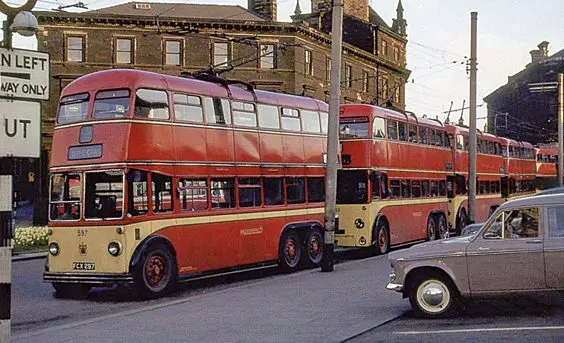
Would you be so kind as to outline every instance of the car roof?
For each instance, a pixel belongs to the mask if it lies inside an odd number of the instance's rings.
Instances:
[[[558,194],[536,195],[524,198],[509,201],[501,205],[500,209],[529,206],[555,205],[564,205],[564,194],[560,193]]]
[[[551,188],[543,190],[536,194],[537,196],[542,195],[553,194],[557,194],[564,193],[564,187],[553,187],[555,188]]]

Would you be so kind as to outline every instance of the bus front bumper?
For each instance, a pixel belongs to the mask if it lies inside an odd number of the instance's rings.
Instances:
[[[133,275],[129,273],[118,274],[100,273],[78,273],[56,272],[44,272],[44,282],[69,283],[81,283],[102,285],[119,284],[133,284]]]

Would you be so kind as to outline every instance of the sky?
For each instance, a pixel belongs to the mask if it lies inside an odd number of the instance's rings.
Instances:
[[[477,51],[478,73],[477,80],[478,128],[483,128],[487,111],[483,98],[507,82],[507,78],[523,69],[531,61],[529,51],[537,49],[537,45],[543,41],[549,41],[549,55],[564,49],[564,0],[552,0],[522,1],[518,0],[402,0],[404,15],[408,25],[407,66],[412,72],[406,87],[406,109],[417,114],[444,120],[452,100],[454,110],[461,108],[464,100],[467,107],[469,102],[469,76],[466,71],[466,62],[470,54],[470,12],[478,11],[478,34]],[[397,0],[369,0],[370,4],[390,26],[396,15]],[[296,5],[296,0],[278,0],[278,21],[289,21]],[[161,1],[157,0],[152,2],[178,2],[240,5],[246,8],[248,0],[193,0],[181,1],[175,0]],[[46,10],[77,2],[69,0],[38,0],[36,10]],[[123,0],[81,0],[90,10],[127,2]],[[14,47],[35,48],[35,39],[14,35]],[[299,0],[302,13],[310,13],[310,1]],[[1,0],[12,6],[21,4],[25,0]],[[461,111],[453,111],[450,120],[458,121]],[[464,122],[468,123],[469,109],[463,112]]]

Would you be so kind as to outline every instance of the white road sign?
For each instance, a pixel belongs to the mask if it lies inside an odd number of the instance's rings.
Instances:
[[[22,50],[17,49],[11,50],[0,48],[0,96],[30,99],[49,100],[49,69],[50,63],[48,54],[34,51]]]
[[[40,104],[36,102],[4,100],[0,98],[0,157],[9,156],[39,158],[40,136]]]

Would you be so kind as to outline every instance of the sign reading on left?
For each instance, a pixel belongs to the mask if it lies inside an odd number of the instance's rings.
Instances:
[[[11,50],[0,48],[0,96],[42,100],[49,100],[49,54],[33,51],[15,49]]]
[[[0,157],[10,156],[39,158],[40,136],[40,104],[36,102],[4,100],[0,99]]]

